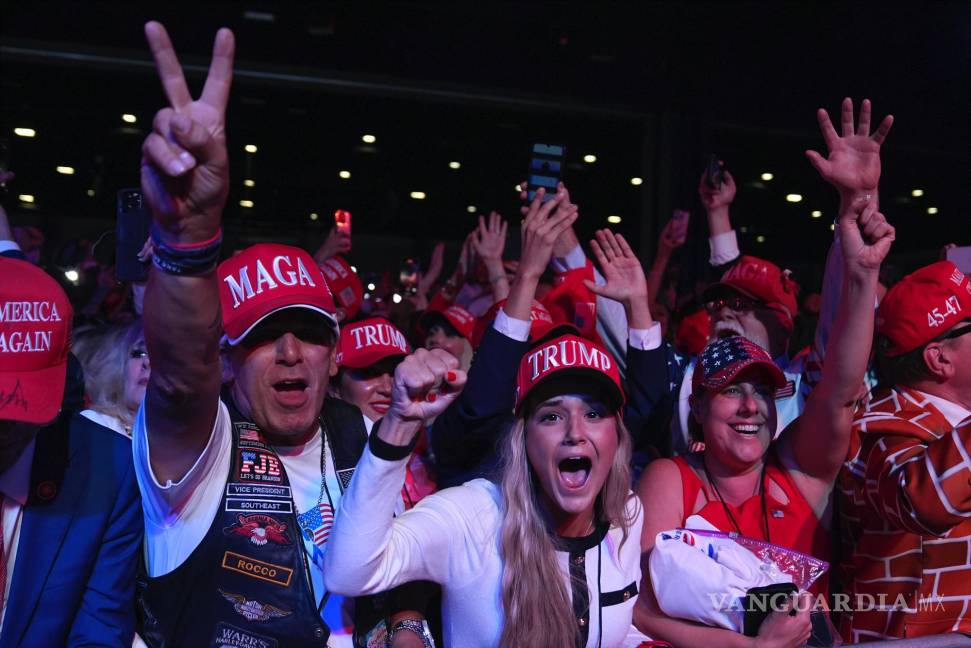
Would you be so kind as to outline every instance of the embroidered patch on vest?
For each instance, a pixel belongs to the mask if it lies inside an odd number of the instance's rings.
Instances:
[[[244,596],[219,589],[219,593],[229,602],[233,605],[236,612],[245,618],[250,621],[260,621],[262,622],[277,618],[283,618],[292,614],[290,610],[285,610],[269,604],[265,605],[255,600],[247,600]]]
[[[292,502],[279,500],[258,500],[234,498],[226,498],[224,510],[228,512],[235,512],[252,513],[256,512],[271,513],[292,513],[293,509]]]
[[[291,497],[291,488],[288,486],[278,486],[258,484],[240,483],[227,483],[226,495],[230,497],[253,497],[263,499],[269,498],[271,499],[276,498],[289,500]]]
[[[272,453],[250,448],[243,448],[239,450],[237,478],[241,481],[251,481],[275,483],[282,483],[282,476],[280,462]]]
[[[337,476],[340,482],[342,489],[346,490],[353,476],[355,468],[349,468],[345,469],[337,470]]]
[[[284,587],[288,587],[292,578],[293,570],[287,567],[266,562],[227,550],[224,554],[221,566],[226,569],[240,573],[250,577],[269,582]]]
[[[253,545],[264,546],[269,542],[278,545],[289,545],[293,543],[286,531],[288,525],[279,521],[269,515],[239,515],[236,523],[223,529],[224,535],[238,535],[248,538]]]
[[[216,631],[213,637],[210,645],[215,648],[278,648],[278,644],[277,640],[240,629],[227,623],[219,623],[216,627]]]

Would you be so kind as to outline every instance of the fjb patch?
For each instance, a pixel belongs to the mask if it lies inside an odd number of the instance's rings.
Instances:
[[[245,630],[238,628],[227,623],[219,623],[216,627],[216,631],[210,645],[216,648],[277,648],[279,644],[275,639],[267,637]]]
[[[253,545],[264,546],[269,543],[280,545],[291,545],[292,541],[287,531],[287,525],[268,515],[253,514],[255,515],[239,515],[236,522],[222,530],[225,535],[235,535],[246,537]]]
[[[239,470],[238,479],[242,481],[252,481],[276,483],[282,482],[282,473],[279,459],[270,453],[253,449],[240,449],[238,460]]]
[[[249,621],[258,621],[263,622],[273,619],[286,617],[292,614],[290,610],[285,610],[270,604],[263,604],[255,600],[247,600],[245,596],[226,591],[219,589],[220,594],[230,603],[234,606],[235,611]]]
[[[289,587],[293,574],[293,570],[287,567],[266,562],[230,551],[226,551],[221,564],[222,568],[283,587]]]

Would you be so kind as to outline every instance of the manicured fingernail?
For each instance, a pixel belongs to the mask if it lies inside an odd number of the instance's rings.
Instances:
[[[190,168],[195,165],[195,159],[189,152],[183,151],[178,156],[180,161],[184,164],[186,168]]]
[[[449,382],[453,382],[457,379],[457,374],[453,371],[448,371],[446,375],[446,380]]]
[[[436,394],[434,393],[429,393],[425,399],[429,402],[434,402],[437,398]]]
[[[169,172],[173,175],[180,175],[186,171],[186,167],[180,160],[176,159],[171,161],[168,165]]]

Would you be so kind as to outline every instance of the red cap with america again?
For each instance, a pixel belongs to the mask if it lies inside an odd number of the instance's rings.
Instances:
[[[274,313],[291,308],[302,308],[319,313],[337,338],[338,324],[334,315],[335,309],[334,299],[319,268],[307,252],[299,248],[277,244],[257,244],[222,262],[217,269],[225,340],[230,346],[239,343],[255,326]]]
[[[28,262],[0,256],[0,382],[0,420],[39,424],[49,423],[56,417],[63,401],[70,333],[73,311],[70,303],[62,288],[47,273]]]

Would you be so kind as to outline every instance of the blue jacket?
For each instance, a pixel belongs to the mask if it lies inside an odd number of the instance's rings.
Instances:
[[[58,421],[38,433],[31,473],[29,498],[23,512],[17,553],[0,641],[2,648],[69,646],[131,646],[134,629],[134,582],[143,533],[142,511],[133,468],[131,441],[76,414],[63,413]]]

